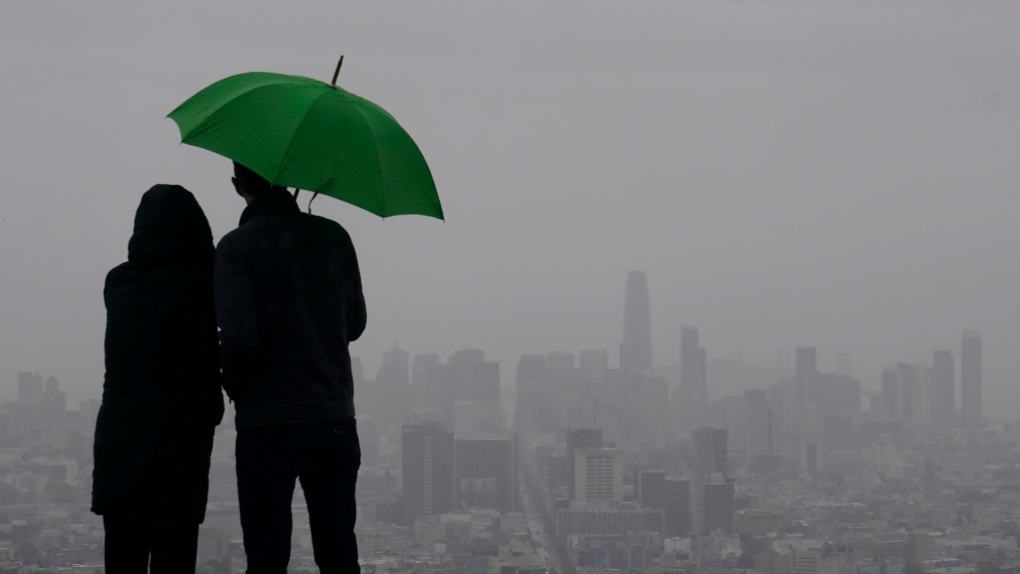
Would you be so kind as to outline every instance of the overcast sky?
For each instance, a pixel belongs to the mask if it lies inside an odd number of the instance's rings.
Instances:
[[[1014,419],[1020,400],[1020,76],[1020,3],[1003,2],[406,2],[402,3],[200,2],[4,2],[0,30],[0,162],[4,196],[0,216],[0,397],[12,397],[18,370],[58,375],[75,399],[99,394],[103,371],[103,282],[106,271],[124,260],[138,197],[154,183],[179,183],[197,194],[218,237],[235,227],[243,204],[231,190],[229,162],[204,150],[179,145],[179,132],[165,114],[197,90],[227,75],[260,69],[330,79],[338,55],[347,55],[339,84],[388,108],[415,139],[431,165],[448,221],[417,217],[378,218],[325,197],[314,210],[347,226],[359,251],[370,318],[366,334],[352,348],[373,375],[380,353],[396,341],[411,353],[448,353],[468,345],[503,361],[503,379],[510,380],[520,353],[605,348],[617,362],[626,272],[645,269],[650,284],[656,364],[679,362],[679,321],[698,325],[710,358],[739,354],[747,361],[772,367],[780,350],[815,344],[823,370],[835,370],[837,354],[846,352],[865,387],[876,387],[882,364],[930,361],[934,348],[952,348],[958,365],[962,330],[983,331],[986,414]]]

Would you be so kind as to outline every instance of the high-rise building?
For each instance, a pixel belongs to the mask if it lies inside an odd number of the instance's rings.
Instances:
[[[574,502],[610,502],[617,503],[622,502],[622,474],[621,451],[616,448],[586,448],[574,450]]]
[[[44,392],[44,380],[41,374],[29,372],[18,372],[18,402],[23,403],[37,403],[42,401]]]
[[[681,325],[681,382],[680,391],[678,396],[681,424],[686,427],[696,427],[707,422],[706,414],[708,406],[706,354],[705,348],[700,345],[698,328],[694,326]]]
[[[744,395],[744,411],[745,421],[743,428],[746,434],[744,442],[748,464],[757,457],[771,455],[773,450],[773,437],[772,418],[766,391],[762,390],[745,390]]]
[[[382,364],[377,374],[374,385],[378,394],[376,412],[372,414],[377,414],[384,423],[391,424],[398,424],[403,422],[410,406],[410,358],[407,352],[398,348],[394,348],[384,352]]]
[[[497,510],[502,513],[513,512],[518,509],[517,462],[518,450],[515,434],[471,434],[455,437],[456,473],[459,503],[463,506],[487,508]]]
[[[648,371],[653,370],[652,356],[651,317],[648,285],[646,276],[643,271],[630,271],[627,277],[624,316],[624,325],[623,340],[621,347],[620,368],[625,372]]]
[[[410,523],[415,516],[444,513],[452,509],[456,500],[455,461],[455,447],[453,434],[447,431],[438,423],[426,423],[420,424],[402,425],[401,448],[402,470],[402,487],[405,518]]]
[[[711,427],[706,427],[693,431],[693,444],[694,452],[691,485],[691,505],[692,527],[695,533],[708,532],[705,485],[709,483],[715,473],[727,478],[727,432],[723,429]]]
[[[686,537],[690,532],[691,527],[690,504],[691,493],[689,480],[679,477],[671,476],[665,478],[665,493],[666,499],[664,521],[665,537]]]
[[[664,471],[655,469],[638,470],[635,483],[637,499],[643,507],[650,508],[665,508],[666,504],[666,477]]]
[[[934,352],[931,391],[931,418],[932,422],[944,424],[951,423],[954,418],[955,403],[954,364],[952,350],[938,350]]]
[[[807,381],[814,374],[818,373],[817,360],[817,349],[814,347],[800,347],[795,350],[795,361],[796,377],[798,381]]]
[[[547,416],[549,409],[545,400],[546,390],[546,376],[547,364],[545,355],[534,354],[530,355],[522,355],[518,362],[516,370],[516,405],[514,417],[514,428],[519,430],[527,428],[543,432],[547,431],[552,424],[551,417]]]
[[[719,530],[726,532],[733,532],[734,528],[735,508],[735,482],[733,478],[726,478],[720,473],[713,473],[708,482],[703,485],[705,502],[704,518],[705,523],[701,533],[707,533]]]
[[[607,352],[603,350],[585,350],[580,352],[579,365],[582,381],[586,384],[601,384],[605,383],[609,369]]]
[[[966,331],[963,336],[961,346],[961,417],[965,426],[980,426],[982,418],[982,376],[981,353],[981,334],[976,331]]]
[[[933,370],[931,366],[923,365],[912,365],[914,385],[913,394],[912,418],[911,422],[921,424],[927,424],[931,422],[931,386]]]
[[[573,429],[567,429],[566,446],[569,476],[567,481],[568,495],[570,499],[575,499],[575,452],[580,449],[593,448],[601,448],[603,445],[603,434],[601,428],[575,428]]]

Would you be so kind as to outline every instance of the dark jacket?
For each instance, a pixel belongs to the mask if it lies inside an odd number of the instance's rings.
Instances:
[[[156,185],[143,195],[136,217],[127,262],[108,272],[104,292],[107,314],[105,345],[106,374],[95,434],[92,509],[96,513],[149,524],[200,523],[204,519],[213,433],[223,414],[212,285],[213,244],[208,222],[193,196],[181,186]]]
[[[357,259],[350,237],[343,227],[330,220],[301,213],[294,198],[281,188],[260,193],[243,212],[239,227],[225,236],[217,247],[215,271],[216,309],[220,335],[224,388],[235,403],[237,429],[337,420],[354,416],[352,376],[348,343],[361,336],[367,320]]]

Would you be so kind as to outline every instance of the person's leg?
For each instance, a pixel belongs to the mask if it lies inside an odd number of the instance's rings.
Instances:
[[[145,574],[148,568],[149,550],[148,544],[150,527],[129,521],[118,520],[112,517],[104,516],[105,542],[105,573],[110,574]]]
[[[197,566],[197,550],[199,530],[199,524],[184,524],[182,525],[171,525],[158,528],[152,542],[150,569],[150,574],[194,574]]]
[[[249,574],[286,574],[290,556],[292,527],[291,506],[297,471],[293,468],[288,436],[289,427],[274,427],[238,431],[236,445],[236,464],[241,524]]]
[[[355,420],[351,418],[332,425],[317,425],[310,428],[313,436],[308,437],[309,444],[317,446],[311,455],[313,459],[308,461],[303,466],[300,478],[307,504],[315,560],[322,574],[356,574],[360,573],[357,545],[354,529],[356,518],[355,488],[361,455]]]

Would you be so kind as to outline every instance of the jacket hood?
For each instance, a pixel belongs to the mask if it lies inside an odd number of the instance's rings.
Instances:
[[[214,249],[211,230],[207,218],[192,193],[177,185],[157,184],[144,193],[136,213],[133,234],[128,245],[128,260],[132,263],[149,266],[171,265],[188,267],[211,273],[214,259]]]

